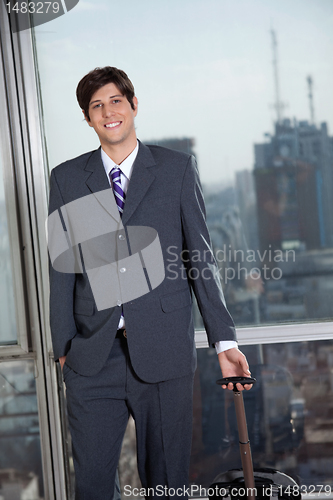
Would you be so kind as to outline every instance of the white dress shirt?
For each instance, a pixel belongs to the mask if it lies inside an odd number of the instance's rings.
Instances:
[[[137,155],[139,146],[137,141],[137,145],[127,158],[119,165],[117,165],[101,148],[101,157],[107,177],[111,187],[110,172],[115,167],[119,167],[121,170],[121,185],[124,192],[126,194],[133,169],[133,165]],[[221,341],[215,343],[215,348],[217,353],[219,353],[232,348],[237,347],[237,343],[234,341]],[[118,328],[125,328],[125,322],[123,317],[121,317]]]

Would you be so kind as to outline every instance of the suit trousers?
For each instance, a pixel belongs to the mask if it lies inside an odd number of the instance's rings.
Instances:
[[[130,359],[126,339],[116,337],[108,359],[100,372],[93,376],[81,376],[65,364],[63,371],[66,393],[69,424],[72,441],[76,488],[75,500],[113,500],[115,475],[119,459],[122,442],[129,416],[133,416],[136,427],[138,471],[142,485],[146,492],[145,496],[152,498],[169,498],[169,489],[172,497],[187,499],[186,488],[188,487],[192,429],[193,374],[183,377],[152,384],[144,382],[134,372]],[[128,494],[131,490],[129,486],[121,485]]]

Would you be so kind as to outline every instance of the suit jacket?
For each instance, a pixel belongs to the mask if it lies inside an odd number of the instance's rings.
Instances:
[[[50,265],[50,318],[55,360],[66,354],[66,363],[81,375],[88,376],[98,373],[108,357],[117,331],[122,309],[125,319],[129,353],[134,370],[143,381],[152,383],[184,376],[195,370],[196,362],[192,308],[192,291],[194,291],[207,333],[210,345],[222,340],[235,340],[235,330],[233,322],[226,308],[215,261],[205,220],[205,208],[196,163],[193,156],[156,146],[146,146],[140,143],[127,193],[122,222],[127,237],[126,228],[140,226],[153,228],[158,235],[163,254],[165,276],[162,283],[136,299],[125,302],[121,307],[115,306],[104,309],[98,309],[86,269],[75,272],[59,272]],[[49,215],[67,204],[93,194],[97,200],[101,193],[109,188],[112,211],[117,212],[116,203],[105,172],[99,148],[62,164],[51,171]],[[66,221],[62,221],[66,232]]]

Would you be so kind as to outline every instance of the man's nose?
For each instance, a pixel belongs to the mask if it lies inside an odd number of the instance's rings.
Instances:
[[[113,112],[112,106],[110,105],[105,105],[103,109],[104,115],[104,117],[108,117],[112,116]]]

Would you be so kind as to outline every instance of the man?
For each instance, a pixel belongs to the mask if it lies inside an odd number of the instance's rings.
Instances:
[[[77,98],[87,123],[97,134],[102,147],[58,166],[51,172],[50,215],[56,226],[49,225],[51,258],[50,285],[51,327],[55,358],[62,365],[66,391],[76,477],[76,500],[107,500],[113,498],[114,478],[128,417],[132,414],[136,423],[138,467],[142,485],[151,497],[160,496],[157,487],[175,488],[183,499],[188,480],[192,425],[192,400],[193,376],[196,365],[191,290],[195,293],[207,332],[209,343],[217,348],[223,376],[250,376],[245,356],[237,349],[234,325],[225,305],[205,221],[205,209],[195,160],[190,155],[155,146],[145,146],[137,140],[134,123],[138,110],[138,102],[131,82],[123,71],[110,67],[94,69],[80,81],[77,88]],[[76,252],[77,264],[67,268],[62,257],[56,265],[56,258],[66,246],[66,241],[70,241],[69,252]],[[54,232],[57,226],[65,235],[64,243],[59,242],[63,235]],[[186,250],[186,263],[181,260]]]

